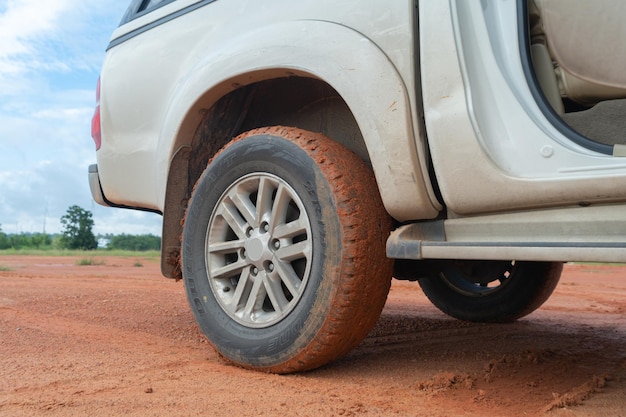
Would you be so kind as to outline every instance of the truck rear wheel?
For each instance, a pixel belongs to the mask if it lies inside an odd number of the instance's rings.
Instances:
[[[476,322],[510,322],[529,314],[541,306],[551,295],[559,280],[563,267],[562,263],[542,262],[480,261],[451,261],[442,266],[438,274],[432,274],[428,277],[419,279],[420,286],[431,302],[443,312],[458,319]]]
[[[383,208],[372,172],[361,160],[344,147],[322,135],[291,128],[276,127],[255,130],[241,135],[219,152],[196,183],[184,224],[182,262],[187,296],[197,322],[210,342],[224,359],[243,367],[279,373],[307,370],[320,366],[345,354],[362,340],[377,321],[386,299],[392,274],[392,263],[385,255],[385,242],[391,227],[391,220]]]

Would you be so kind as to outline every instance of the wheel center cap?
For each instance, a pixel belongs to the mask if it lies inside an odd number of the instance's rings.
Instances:
[[[245,247],[247,256],[252,262],[257,262],[261,261],[264,257],[266,252],[267,245],[267,241],[261,237],[256,237],[247,240]]]

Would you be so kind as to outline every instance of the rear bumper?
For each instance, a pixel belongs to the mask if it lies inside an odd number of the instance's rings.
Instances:
[[[89,165],[88,176],[89,184],[93,200],[97,203],[103,206],[109,207],[122,208],[143,211],[150,212],[162,215],[161,211],[149,208],[139,207],[115,203],[106,198],[102,189],[97,164]]]
[[[89,184],[93,200],[97,203],[103,206],[111,207],[112,206],[104,196],[99,177],[98,168],[97,164],[89,165],[88,172],[88,176]]]

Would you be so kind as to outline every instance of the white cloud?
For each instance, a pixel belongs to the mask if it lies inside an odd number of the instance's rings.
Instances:
[[[59,0],[42,2],[37,0],[7,0],[4,11],[0,17],[0,58],[4,58],[16,55],[32,53],[33,51],[29,43],[32,39],[36,39],[55,29],[62,14],[66,10],[71,6],[70,0]]]
[[[0,0],[0,222],[3,230],[10,233],[42,231],[44,223],[48,233],[58,233],[61,229],[59,219],[71,205],[78,205],[93,212],[95,233],[147,233],[160,234],[161,217],[153,214],[98,206],[92,201],[87,182],[87,166],[95,161],[95,149],[90,137],[90,123],[94,105],[94,92],[99,70],[110,35],[114,30],[130,1],[126,0],[92,0],[85,2],[66,0]]]
[[[3,13],[0,17],[0,86],[4,92],[12,90],[15,85],[10,83],[16,76],[41,69],[63,68],[64,64],[60,61],[39,53],[44,46],[53,42],[60,27],[61,18],[65,12],[71,8],[71,2],[67,0],[58,0],[45,2],[34,0],[8,0]]]

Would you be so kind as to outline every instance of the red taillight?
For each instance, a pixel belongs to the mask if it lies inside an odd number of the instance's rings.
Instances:
[[[100,77],[97,82],[96,95],[96,106],[94,114],[92,118],[91,130],[91,134],[96,146],[96,151],[100,149],[101,145],[101,132],[100,109]]]
[[[101,135],[100,112],[100,107],[101,106],[97,105],[92,119],[91,134],[96,146],[96,151],[100,149],[101,145]]]

